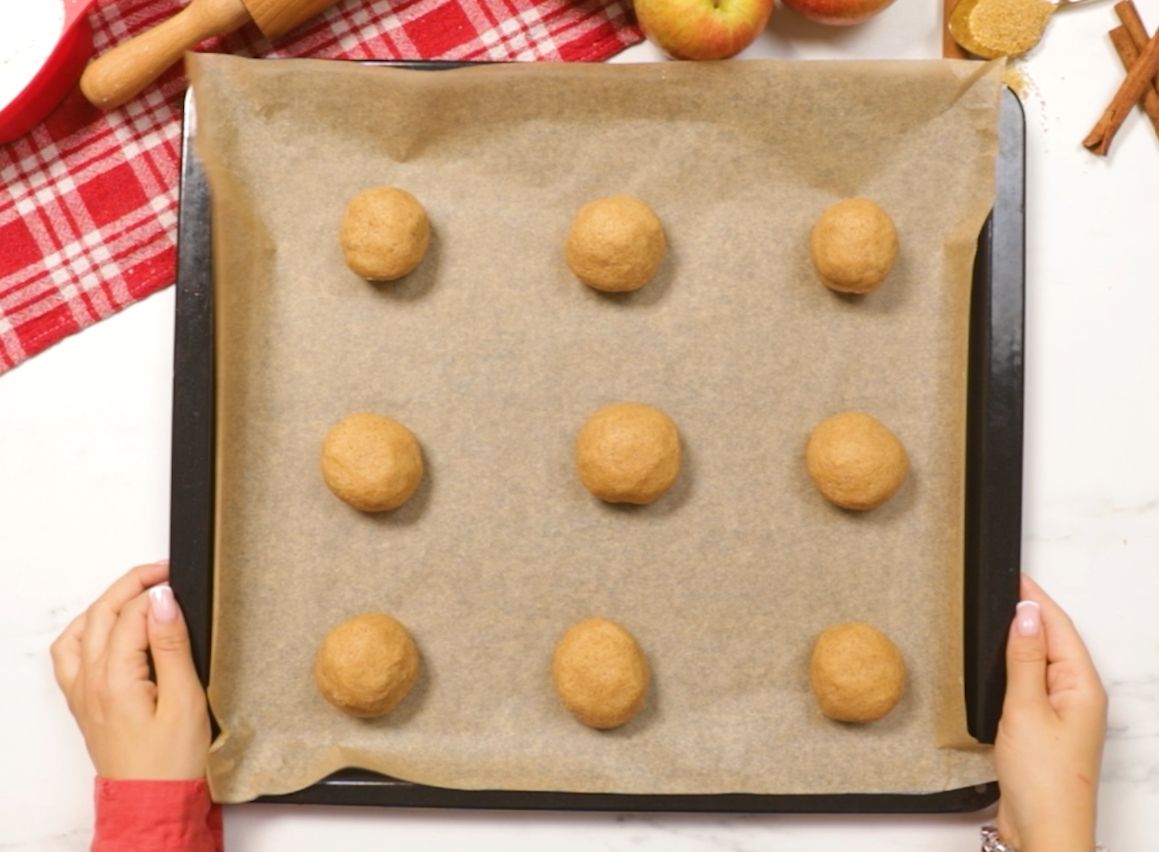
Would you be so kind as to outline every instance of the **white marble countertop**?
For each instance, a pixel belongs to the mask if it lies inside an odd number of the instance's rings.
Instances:
[[[1024,565],[1073,615],[1090,646],[1110,693],[1110,726],[1101,786],[1100,837],[1116,852],[1159,849],[1159,491],[1159,143],[1141,115],[1130,118],[1107,161],[1091,156],[1078,145],[1123,74],[1104,34],[1115,22],[1110,2],[1059,13],[1043,45],[1022,65],[1032,87],[1024,98],[1028,125],[1027,343],[1024,521]],[[10,592],[0,598],[0,666],[9,690],[0,712],[0,850],[52,852],[86,849],[91,823],[91,771],[82,742],[53,682],[46,648],[69,619],[130,565],[165,555],[167,546],[173,295],[172,287],[44,353],[0,378],[0,562]],[[975,850],[982,814],[925,817],[719,816],[446,812],[250,805],[226,808],[227,845],[235,851],[395,848],[449,850],[758,850]],[[841,32],[810,27],[782,10],[749,56],[935,57],[938,53],[937,15],[931,0],[902,0],[861,28]],[[655,49],[645,44],[622,54],[618,62],[658,59]],[[1136,0],[1146,22],[1159,26],[1159,0]]]

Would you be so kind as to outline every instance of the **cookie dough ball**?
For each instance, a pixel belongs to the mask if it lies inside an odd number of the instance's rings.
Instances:
[[[341,226],[341,243],[347,266],[361,277],[373,281],[391,281],[407,275],[420,264],[428,248],[430,237],[430,227],[425,209],[410,193],[398,188],[385,186],[368,189],[355,196],[348,205]]]
[[[402,424],[385,416],[369,413],[356,413],[348,416],[331,428],[324,439],[321,456],[321,471],[326,484],[337,497],[356,509],[366,512],[380,512],[397,508],[411,497],[420,483],[423,473],[422,453],[415,436]]]
[[[592,494],[604,501],[616,503],[650,504],[667,491],[678,478],[681,467],[681,446],[676,424],[663,411],[648,405],[636,403],[620,403],[603,407],[590,417],[578,433],[576,444],[576,464],[581,481]]]
[[[808,472],[819,491],[831,502],[845,509],[863,511],[879,506],[895,494],[904,482],[908,468],[908,460],[903,446],[890,430],[874,417],[862,412],[853,411],[833,415],[814,428],[806,446],[806,463]]]
[[[650,670],[645,656],[632,635],[621,624],[602,618],[589,618],[572,626],[555,647],[552,663],[553,686],[562,704],[582,723],[596,729],[610,729],[624,724],[634,717],[644,703],[650,680]]]
[[[334,627],[325,637],[315,657],[314,674],[317,687],[329,702],[350,715],[367,718],[380,716],[390,712],[404,699],[414,686],[420,669],[420,659],[416,645],[406,628],[394,618],[384,613],[365,613],[353,617]]]
[[[816,639],[811,656],[810,669],[812,689],[822,713],[831,719],[846,722],[868,722],[880,719],[890,712],[899,701],[905,689],[906,668],[900,651],[886,635],[867,624],[853,622],[829,627]]]
[[[898,249],[897,233],[892,220],[877,204],[867,198],[851,198],[835,203],[824,212],[812,230],[810,244],[813,263],[822,282],[831,289],[842,293],[861,294],[872,292],[884,281],[893,266]]]
[[[615,195],[587,203],[577,212],[566,241],[566,260],[573,273],[588,286],[605,292],[625,292],[640,289],[655,275],[663,259],[666,243],[660,220],[646,203],[630,195]]]

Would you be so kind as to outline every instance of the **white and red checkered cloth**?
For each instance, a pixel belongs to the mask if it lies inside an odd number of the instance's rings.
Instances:
[[[103,116],[75,92],[47,120],[22,139],[0,146],[0,373],[75,332],[172,283],[175,269],[177,195],[183,78],[176,69],[124,107]],[[599,61],[642,39],[625,0],[346,0],[273,46],[251,25],[229,38],[209,42],[204,48],[254,56],[306,56],[330,58]],[[96,52],[102,52],[171,15],[182,5],[176,0],[107,0],[92,15]]]

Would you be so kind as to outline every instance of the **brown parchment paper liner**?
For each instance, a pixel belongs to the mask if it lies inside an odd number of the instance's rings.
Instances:
[[[228,803],[301,788],[346,765],[445,787],[672,793],[933,792],[991,779],[987,753],[965,747],[961,665],[964,412],[969,282],[976,237],[992,202],[1000,66],[960,62],[744,62],[623,66],[507,65],[430,73],[313,61],[256,61],[209,55],[189,58],[198,111],[197,149],[209,172],[213,198],[218,360],[218,488],[216,601],[210,700],[222,729],[209,760],[214,797]],[[573,471],[573,434],[600,404],[642,400],[667,410],[680,427],[687,463],[676,489],[649,508],[610,508],[586,494]],[[375,722],[348,718],[321,699],[310,676],[313,654],[327,628],[369,608],[392,612],[412,629],[426,664],[417,689],[393,715]],[[640,717],[610,734],[585,730],[558,705],[549,685],[550,650],[568,624],[596,613],[624,622],[650,656],[655,687]],[[381,516],[360,515],[333,498],[318,475],[319,443],[333,421],[363,409],[402,420],[420,437],[429,471],[420,492],[403,509]],[[905,699],[885,721],[857,728],[824,720],[810,695],[806,665],[813,637],[829,623],[863,619],[885,630],[901,647],[911,674]],[[561,245],[576,207],[616,191],[645,197],[663,220],[671,250],[659,277],[636,295],[604,297],[577,283],[564,264]],[[813,424],[841,409],[864,409],[884,420],[907,445],[913,470],[903,490],[880,510],[851,515],[825,503],[803,471],[803,445]],[[347,200],[377,183],[405,186],[428,208],[435,234],[425,263],[405,281],[375,287],[345,270],[336,233]],[[876,199],[900,229],[901,254],[888,284],[865,299],[836,297],[813,279],[808,232],[825,205],[857,193]]]

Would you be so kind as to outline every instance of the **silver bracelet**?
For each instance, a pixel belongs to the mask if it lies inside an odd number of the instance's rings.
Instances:
[[[981,852],[1019,852],[1016,848],[1005,843],[999,838],[997,827],[993,825],[982,826],[981,832],[982,842]],[[1101,844],[1096,844],[1094,852],[1108,852],[1108,850]]]

